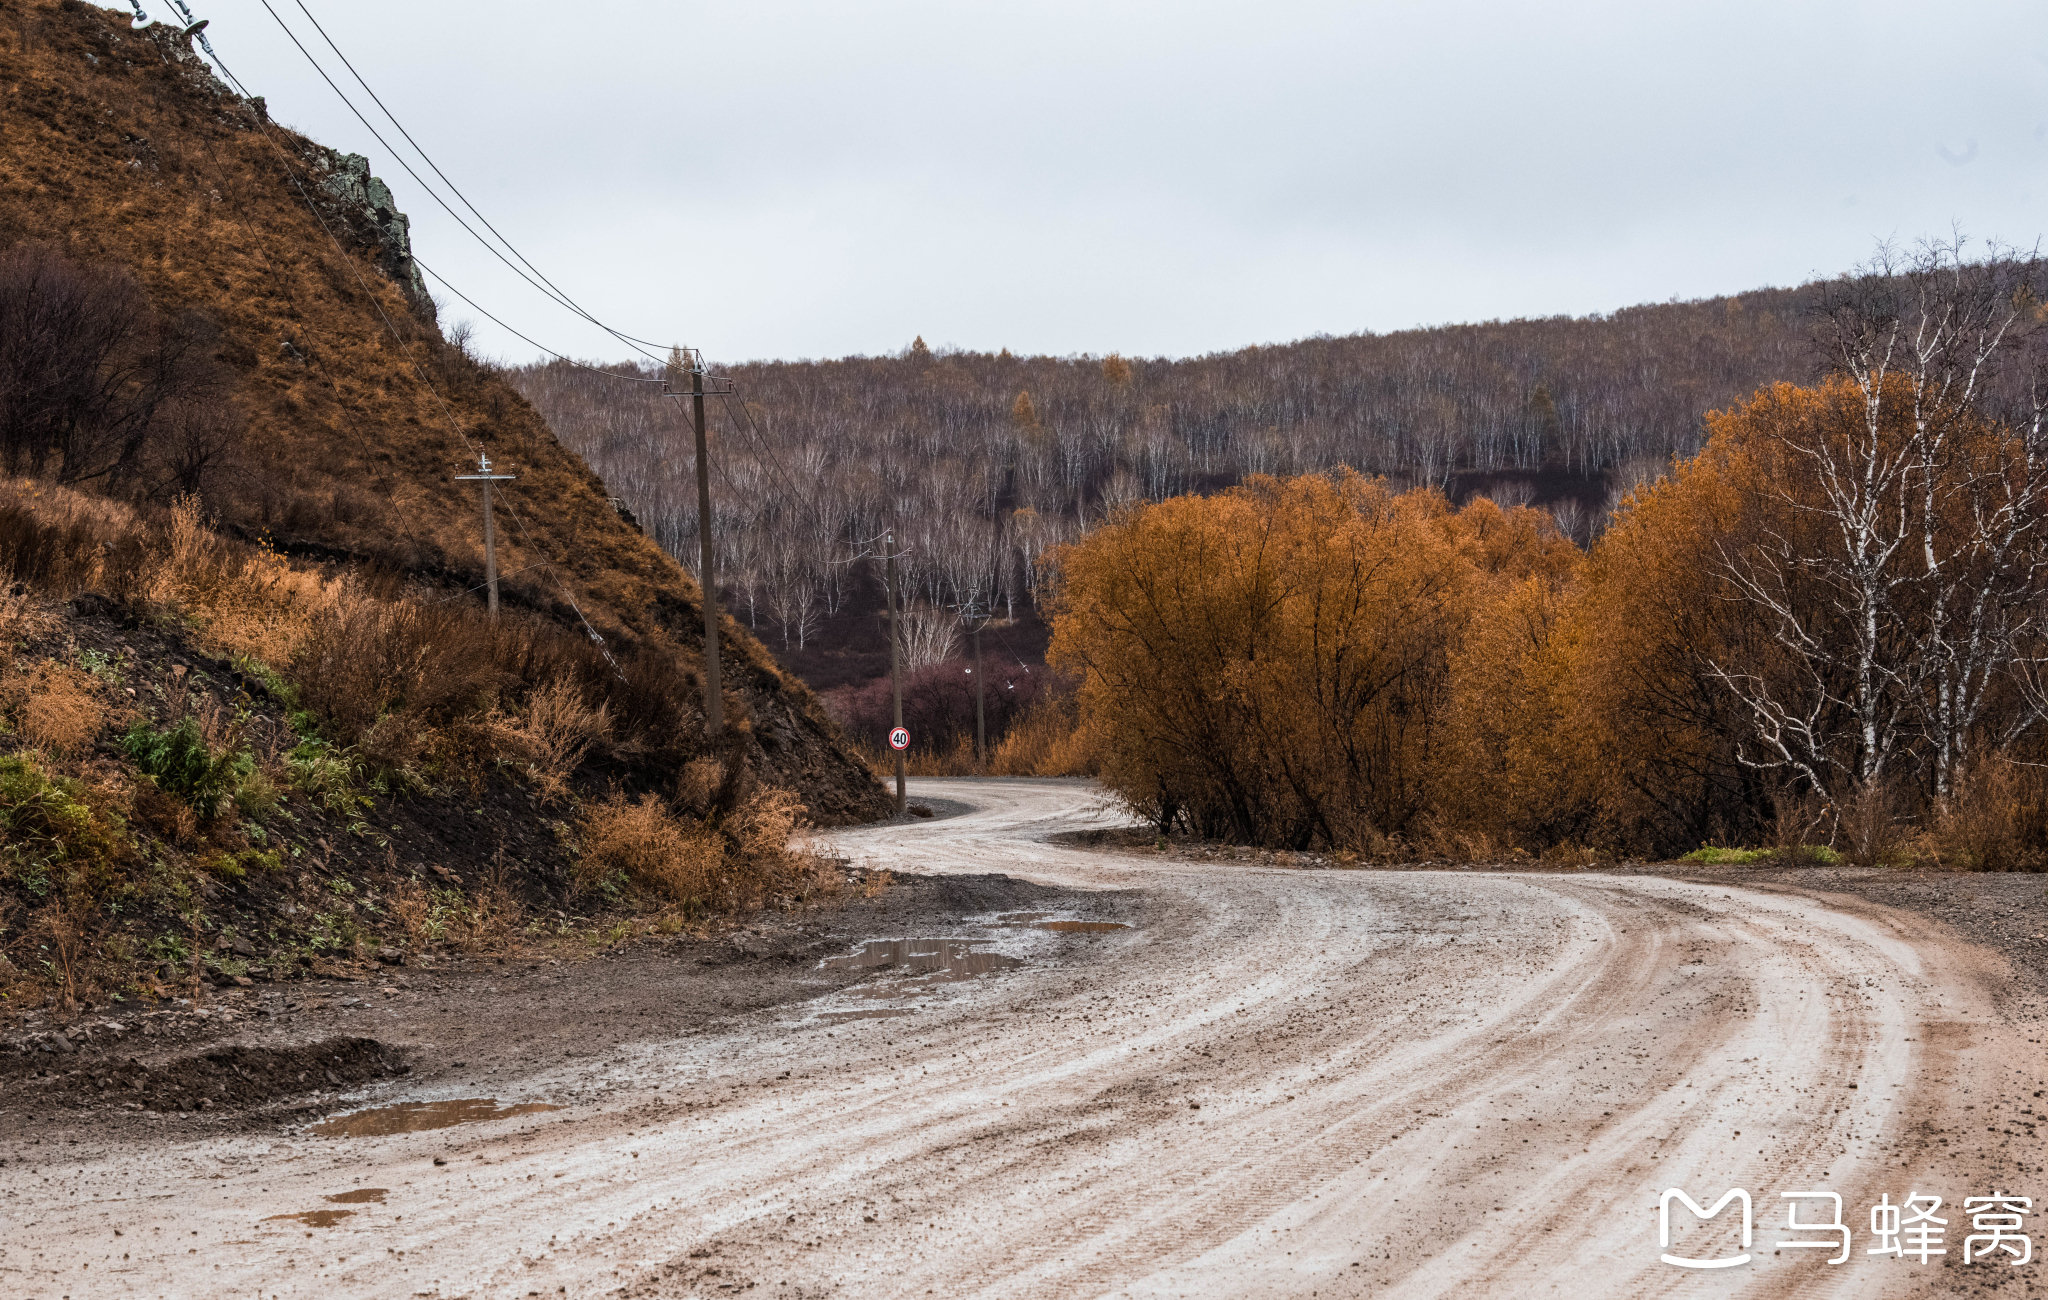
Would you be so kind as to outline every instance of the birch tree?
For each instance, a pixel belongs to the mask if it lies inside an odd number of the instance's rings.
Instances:
[[[2041,723],[2041,696],[2023,689],[2043,651],[2042,600],[2048,596],[2048,479],[2036,345],[2040,340],[2039,261],[1995,249],[1986,260],[1966,261],[1960,239],[1900,255],[1886,248],[1864,271],[1834,287],[1818,306],[1819,340],[1831,380],[1817,392],[1781,386],[1738,412],[1709,418],[1732,470],[1752,485],[1747,516],[1719,545],[1720,575],[1756,616],[1763,643],[1754,657],[1713,663],[1713,674],[1747,709],[1755,732],[1744,761],[1785,769],[1838,800],[1908,769],[1928,778],[1933,796],[1944,799],[1983,744],[2009,743]]]

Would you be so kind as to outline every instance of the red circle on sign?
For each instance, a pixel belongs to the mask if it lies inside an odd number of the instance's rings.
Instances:
[[[906,729],[899,727],[892,730],[889,734],[889,743],[892,748],[898,750],[906,750],[910,742],[910,736]]]

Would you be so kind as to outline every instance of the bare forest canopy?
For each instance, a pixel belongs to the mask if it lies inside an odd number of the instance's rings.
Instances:
[[[911,662],[921,668],[961,651],[958,610],[970,606],[1030,625],[1040,601],[1040,558],[1132,502],[1214,492],[1258,474],[1303,474],[1343,467],[1463,498],[1482,490],[1504,504],[1543,503],[1576,541],[1590,541],[1624,491],[1702,446],[1702,416],[1773,381],[1811,377],[1809,287],[1629,308],[1607,316],[1522,320],[1307,340],[1197,358],[1031,357],[928,349],[921,339],[896,356],[712,366],[737,382],[737,396],[711,402],[718,579],[736,613],[820,688],[865,675],[814,650],[820,632],[871,648],[858,664],[870,675],[887,667],[872,615],[880,602],[868,564],[850,564],[892,526],[903,549]],[[676,405],[592,369],[559,361],[510,370],[511,381],[599,473],[658,543],[695,571],[697,513],[689,432]],[[656,378],[658,365],[607,366],[619,374]]]

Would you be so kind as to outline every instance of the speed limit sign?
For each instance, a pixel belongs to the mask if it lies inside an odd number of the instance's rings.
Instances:
[[[900,751],[908,749],[910,741],[910,736],[906,728],[898,727],[890,731],[888,740],[891,748]]]

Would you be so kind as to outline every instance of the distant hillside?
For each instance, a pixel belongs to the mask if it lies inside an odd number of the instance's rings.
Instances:
[[[737,380],[742,405],[713,406],[720,580],[733,610],[818,689],[859,682],[887,669],[874,562],[849,563],[889,526],[898,530],[919,666],[961,651],[957,608],[994,608],[1004,626],[989,647],[999,662],[1034,661],[1046,635],[1038,617],[1038,559],[1124,503],[1218,490],[1254,473],[1295,474],[1345,465],[1408,485],[1434,485],[1458,500],[1485,493],[1503,504],[1540,503],[1582,545],[1598,530],[1621,492],[1701,445],[1701,417],[1777,380],[1811,377],[1802,307],[1810,291],[1770,289],[1699,301],[1641,306],[1598,317],[1521,320],[1301,341],[1197,358],[1027,357],[927,350],[921,340],[898,356],[720,366]],[[694,568],[696,513],[688,437],[674,414],[632,387],[559,362],[514,370],[511,378],[566,442],[596,467],[658,541]]]
[[[618,657],[663,656],[682,674],[701,643],[699,592],[690,577],[615,508],[605,484],[510,385],[442,334],[416,284],[402,217],[359,158],[345,157],[265,119],[263,105],[232,95],[166,26],[133,33],[127,15],[66,0],[27,0],[0,27],[6,125],[0,148],[0,251],[41,248],[26,266],[64,266],[102,312],[128,312],[111,355],[132,361],[87,440],[35,442],[29,415],[10,425],[7,473],[44,474],[154,509],[195,490],[221,530],[297,557],[351,565],[431,599],[482,600],[481,514],[474,486],[456,481],[486,450],[499,470],[516,474],[497,524],[506,605],[580,631],[584,619]],[[749,751],[765,777],[797,791],[823,821],[857,820],[886,811],[881,792],[805,689],[735,625],[727,634],[725,681]]]

